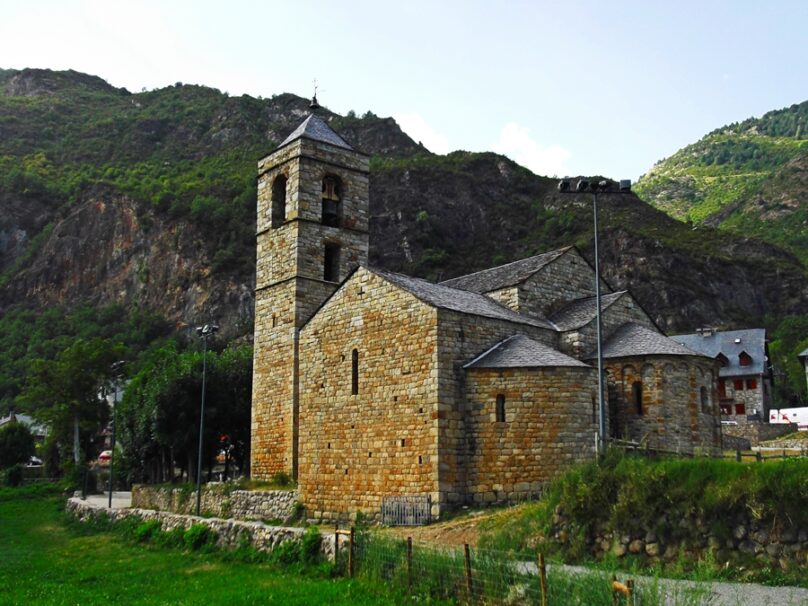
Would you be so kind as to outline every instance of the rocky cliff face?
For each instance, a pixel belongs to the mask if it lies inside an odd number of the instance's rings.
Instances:
[[[207,248],[198,229],[184,220],[173,220],[160,216],[143,204],[113,192],[100,190],[87,194],[84,200],[55,221],[48,237],[26,265],[11,278],[0,293],[3,306],[18,303],[37,306],[121,303],[158,311],[180,329],[186,325],[212,318],[221,318],[228,334],[235,335],[251,330],[253,309],[252,284],[229,277],[212,275]]]

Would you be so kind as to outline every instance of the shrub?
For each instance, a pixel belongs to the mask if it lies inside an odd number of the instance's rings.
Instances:
[[[140,523],[134,531],[134,538],[139,542],[145,543],[151,540],[161,529],[161,524],[159,520],[149,520]]]
[[[293,539],[282,542],[273,549],[270,556],[270,560],[274,563],[289,565],[299,563],[301,558],[301,543],[298,539]]]
[[[300,561],[305,564],[316,564],[320,559],[320,550],[322,539],[318,526],[311,526],[306,529],[301,539],[300,552]]]
[[[35,450],[34,443],[34,439],[29,429],[25,425],[15,422],[0,428],[0,468],[27,463]]]
[[[185,530],[181,527],[176,527],[168,531],[157,533],[154,538],[155,542],[160,546],[177,548],[185,546]]]
[[[204,524],[194,524],[185,531],[184,536],[184,542],[187,548],[197,551],[211,551],[215,545],[217,538],[216,534],[211,528]]]
[[[282,487],[289,486],[292,484],[291,478],[287,473],[283,472],[279,472],[274,474],[271,478],[271,484]]]
[[[10,487],[16,487],[22,485],[24,477],[24,470],[23,465],[17,464],[5,470],[4,479],[6,485]]]

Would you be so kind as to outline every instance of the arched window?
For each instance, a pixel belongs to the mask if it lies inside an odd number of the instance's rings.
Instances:
[[[496,422],[505,422],[505,398],[504,394],[498,394],[496,397]]]
[[[276,228],[282,225],[286,218],[286,192],[287,180],[284,175],[279,175],[273,182],[272,186],[271,223],[271,227]]]
[[[711,411],[710,398],[708,389],[703,386],[700,389],[700,396],[701,408],[703,413],[710,413]]]
[[[351,395],[358,395],[359,389],[359,355],[357,349],[352,349],[352,364],[351,387]]]
[[[750,366],[752,363],[752,359],[750,355],[745,352],[741,352],[739,355],[739,365],[742,366]]]
[[[643,406],[643,386],[641,381],[635,381],[632,385],[632,390],[633,400],[637,416],[638,415],[644,415]]]
[[[322,213],[321,222],[325,225],[335,227],[339,227],[340,223],[342,186],[339,178],[332,175],[327,175],[322,182]]]

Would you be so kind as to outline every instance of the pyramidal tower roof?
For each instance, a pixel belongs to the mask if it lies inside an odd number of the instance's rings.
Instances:
[[[307,138],[316,141],[327,143],[334,146],[353,151],[353,148],[322,119],[312,113],[280,144],[279,148],[284,146],[300,138]]]

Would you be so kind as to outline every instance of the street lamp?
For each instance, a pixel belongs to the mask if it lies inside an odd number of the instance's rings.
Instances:
[[[608,180],[592,181],[585,178],[580,178],[573,189],[570,179],[563,179],[558,184],[558,192],[564,194],[571,194],[591,192],[593,196],[594,250],[595,280],[597,338],[598,407],[599,414],[598,441],[600,454],[605,454],[606,436],[604,388],[602,344],[602,314],[599,262],[598,193],[610,192],[611,184]],[[619,180],[619,193],[631,193],[631,180]]]
[[[126,361],[117,361],[111,365],[111,372],[113,379],[113,412],[110,461],[109,480],[108,508],[112,509],[114,467],[116,440],[116,432],[117,422],[116,418],[118,389],[123,370]]]
[[[201,484],[202,462],[203,440],[204,416],[206,385],[206,357],[208,338],[217,332],[219,327],[215,324],[207,324],[201,327],[197,327],[197,334],[203,339],[203,377],[200,414],[199,431],[198,459],[197,468],[197,486],[196,509],[196,515],[200,517],[201,497]]]

